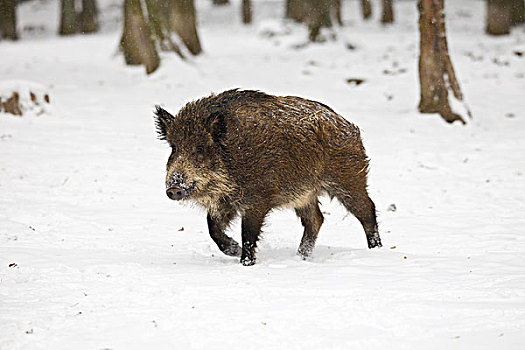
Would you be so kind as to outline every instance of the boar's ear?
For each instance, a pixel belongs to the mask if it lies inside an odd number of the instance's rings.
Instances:
[[[157,106],[159,105],[155,106],[155,122],[158,135],[159,139],[164,140],[166,140],[167,130],[169,124],[173,121],[174,117],[174,116],[169,113],[165,110],[159,106]]]
[[[225,118],[223,113],[219,112],[212,112],[206,121],[207,126],[212,138],[216,143],[220,143],[223,139],[226,133],[226,123]]]

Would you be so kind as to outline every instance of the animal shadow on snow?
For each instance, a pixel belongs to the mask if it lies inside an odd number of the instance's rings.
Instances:
[[[338,247],[322,245],[316,246],[312,256],[304,260],[301,256],[297,254],[297,247],[271,247],[265,244],[261,244],[258,253],[257,262],[256,266],[276,264],[281,265],[288,265],[290,264],[299,265],[311,263],[323,263],[333,261],[339,261],[346,260],[351,261],[356,255],[356,251],[360,251],[360,249],[353,249],[346,247]],[[209,251],[201,253],[195,263],[199,263],[205,261],[207,265],[234,265],[239,264],[239,258],[226,256],[220,252],[214,252]]]

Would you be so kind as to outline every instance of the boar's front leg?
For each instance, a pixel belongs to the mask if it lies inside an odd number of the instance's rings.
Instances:
[[[269,210],[252,209],[254,210],[246,210],[242,218],[241,230],[242,242],[242,248],[241,263],[245,266],[250,266],[255,264],[256,246],[264,219]]]
[[[236,214],[236,211],[231,208],[221,208],[223,209],[212,214],[208,212],[207,219],[209,233],[211,237],[223,253],[227,255],[241,257],[241,248],[236,241],[224,233],[229,224]]]

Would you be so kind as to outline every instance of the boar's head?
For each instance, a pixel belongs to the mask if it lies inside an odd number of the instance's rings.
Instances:
[[[155,110],[157,131],[160,139],[167,141],[172,150],[167,163],[166,188],[166,195],[173,200],[183,200],[190,199],[205,204],[227,193],[228,187],[227,173],[223,161],[225,149],[222,141],[226,131],[224,116],[218,112],[212,112],[207,115],[202,115],[199,111],[193,110],[190,103],[174,116],[157,105]]]

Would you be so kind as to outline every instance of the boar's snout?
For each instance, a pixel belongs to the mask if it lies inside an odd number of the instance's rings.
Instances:
[[[167,189],[166,193],[169,198],[173,200],[180,200],[185,198],[189,195],[188,191],[178,186],[174,186]]]

